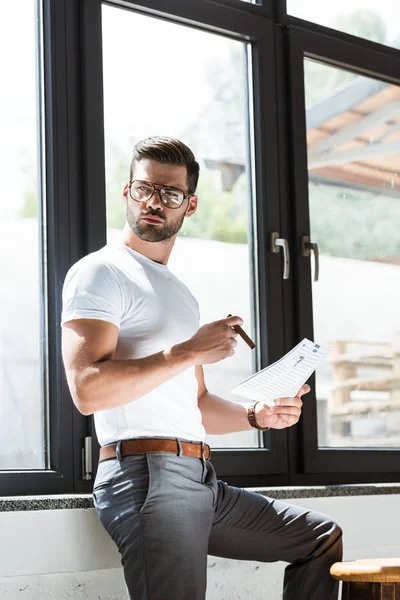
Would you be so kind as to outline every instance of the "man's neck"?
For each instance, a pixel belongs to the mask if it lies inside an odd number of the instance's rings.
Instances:
[[[125,226],[122,235],[121,242],[127,246],[157,263],[167,265],[171,253],[177,236],[176,235],[169,239],[161,242],[149,242],[142,240],[132,232],[132,231],[129,227]]]

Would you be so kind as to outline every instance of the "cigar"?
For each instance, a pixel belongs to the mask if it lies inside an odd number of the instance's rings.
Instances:
[[[242,337],[242,338],[250,348],[251,349],[255,348],[255,344],[251,339],[244,331],[240,326],[236,325],[231,327]],[[226,317],[231,317],[232,315],[230,314]]]

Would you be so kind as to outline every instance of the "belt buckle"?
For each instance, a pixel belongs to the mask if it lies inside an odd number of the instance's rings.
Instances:
[[[115,452],[116,450],[116,457],[120,462],[122,459],[121,450],[121,446],[122,440],[118,440],[116,446]]]
[[[209,460],[205,458],[205,443],[203,442],[201,442],[201,457],[203,461]],[[211,450],[209,456],[210,459],[211,454]]]

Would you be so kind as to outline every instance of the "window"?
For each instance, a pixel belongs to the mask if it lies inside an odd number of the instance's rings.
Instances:
[[[400,229],[400,87],[329,66],[315,61],[305,60],[305,79],[311,240],[319,245],[320,280],[313,285],[314,338],[332,351],[317,372],[318,440],[320,447],[400,447],[400,397],[398,388],[400,367],[400,242],[398,233]]]
[[[76,411],[67,386],[61,356],[60,312],[62,284],[68,268],[82,257],[117,239],[126,219],[121,193],[128,179],[132,147],[140,138],[158,134],[179,137],[192,148],[201,165],[198,212],[182,228],[168,266],[186,283],[199,300],[202,324],[237,312],[244,320],[244,328],[258,345],[252,352],[240,338],[234,358],[204,368],[210,391],[239,403],[244,400],[229,393],[239,381],[278,359],[305,336],[332,349],[312,380],[312,393],[304,397],[303,416],[297,427],[263,434],[255,431],[206,438],[213,448],[213,464],[220,478],[238,486],[333,484],[398,480],[400,435],[399,358],[400,251],[399,240],[400,159],[400,42],[395,18],[397,3],[384,0],[378,8],[368,0],[332,3],[287,0],[288,14],[275,17],[283,3],[228,0],[167,3],[163,13],[157,0],[146,0],[146,5],[90,2],[22,0],[1,5],[0,39],[3,86],[0,104],[2,190],[0,231],[0,495],[90,492],[98,458],[92,419]],[[283,254],[271,252],[271,236],[275,232],[289,244],[290,278],[283,278]],[[314,282],[315,256],[304,256],[304,236],[319,247],[319,280]],[[317,23],[359,36],[351,39],[325,28],[321,35]],[[81,451],[92,439],[93,460]]]
[[[201,325],[236,313],[244,319],[244,328],[254,337],[253,314],[251,303],[253,262],[249,241],[251,234],[251,191],[249,187],[249,160],[246,143],[248,122],[246,45],[230,39],[103,5],[103,35],[107,204],[107,239],[110,244],[119,239],[125,220],[125,206],[122,201],[122,190],[129,177],[131,154],[134,143],[150,135],[168,135],[181,139],[192,149],[200,165],[199,187],[196,192],[199,197],[199,206],[195,215],[184,222],[169,262],[169,268],[186,283],[200,303]],[[240,339],[233,358],[204,367],[206,384],[212,392],[237,402],[241,399],[228,391],[253,372],[253,351]],[[220,436],[206,436],[213,447],[258,447],[258,435],[255,430]],[[146,61],[132,60],[147,46]],[[179,44],[167,44],[165,40],[179,40]]]
[[[299,242],[297,311],[302,337],[311,337],[332,349],[326,360],[316,371],[314,393],[305,405],[297,438],[303,450],[305,479],[312,474],[317,481],[342,482],[391,481],[398,470],[399,427],[397,419],[398,387],[398,334],[400,322],[397,309],[400,297],[398,268],[399,250],[397,229],[399,221],[398,199],[399,195],[398,176],[399,65],[398,57],[390,54],[384,58],[381,51],[304,29],[292,28],[290,44],[293,138],[293,170],[296,193],[296,236]],[[307,238],[314,247],[315,258],[319,255],[319,279],[315,282],[316,268]]]
[[[3,3],[1,7],[0,34],[2,85],[0,121],[1,138],[0,145],[2,181],[0,232],[0,405],[0,469],[45,469],[45,426],[44,409],[45,399],[43,362],[44,336],[42,321],[43,284],[42,271],[43,243],[41,231],[40,202],[38,195],[38,146],[39,98],[36,71],[37,56],[35,22],[35,4],[33,0],[23,0],[17,3]]]
[[[320,0],[287,0],[287,10],[288,14],[366,39],[400,49],[400,35],[395,16],[398,10],[398,0],[384,0],[378,4],[375,0],[339,0],[333,3],[320,2]]]

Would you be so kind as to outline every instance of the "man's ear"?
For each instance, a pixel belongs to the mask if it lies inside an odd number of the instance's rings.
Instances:
[[[123,192],[122,197],[124,203],[127,204],[129,191],[129,183],[127,183],[124,188]]]
[[[198,196],[194,194],[193,193],[188,200],[188,207],[185,216],[188,217],[192,216],[196,211],[197,210],[198,200]]]

